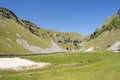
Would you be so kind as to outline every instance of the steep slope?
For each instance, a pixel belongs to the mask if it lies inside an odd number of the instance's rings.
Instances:
[[[23,40],[27,43],[32,46],[38,46],[36,47],[47,48],[51,46],[48,44],[51,44],[46,42],[46,41],[39,38],[34,35],[26,29],[20,24],[19,23],[18,18],[13,15],[12,15],[11,11],[10,11],[5,8],[0,8],[0,53],[31,53],[34,51],[24,48],[22,44],[21,46],[18,42],[18,40]]]
[[[23,24],[21,25],[25,25],[23,26],[30,31],[30,32],[38,37],[43,38],[41,39],[45,39],[49,41],[49,40],[53,40],[58,45],[64,49],[70,50],[74,50],[78,49],[83,45],[81,45],[84,40],[88,38],[85,38],[85,37],[81,35],[76,33],[72,33],[71,31],[71,33],[63,32],[58,32],[54,30],[46,30],[42,28],[36,26],[35,24],[28,21],[27,20],[19,19],[19,21]]]
[[[103,25],[103,26],[98,29],[92,34],[91,33],[90,40],[90,42],[89,40],[81,50],[82,51],[113,51],[115,52],[120,50],[120,35],[119,37],[120,33],[120,9],[118,12],[109,18],[107,20]]]
[[[84,37],[78,34],[72,33],[64,33],[50,30],[46,30],[38,27],[33,23],[29,21],[18,18],[13,12],[5,8],[1,7],[0,8],[0,53],[19,53],[17,54],[22,53],[45,53],[58,52],[65,51],[62,48],[66,49],[67,48],[63,46],[65,45],[69,47],[70,45],[74,49],[79,46],[78,44],[77,41],[79,41],[83,39]],[[65,42],[65,40],[69,40],[71,39],[73,40],[69,45],[67,42],[67,41]],[[78,40],[75,42],[73,41],[75,40]],[[75,43],[77,44],[77,45],[72,44]],[[64,42],[62,42],[63,40]],[[69,34],[71,35],[68,35]]]

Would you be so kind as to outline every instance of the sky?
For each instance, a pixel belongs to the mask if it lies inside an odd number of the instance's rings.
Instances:
[[[13,11],[19,18],[24,18],[22,19],[28,20],[34,23],[38,26],[42,28],[47,29],[56,30],[62,32],[72,32],[79,33],[83,35],[88,35],[92,33],[105,22],[106,19],[111,16],[120,9],[120,0],[0,0],[0,6],[5,7]]]

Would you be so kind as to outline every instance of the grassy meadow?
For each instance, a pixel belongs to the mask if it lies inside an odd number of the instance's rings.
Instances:
[[[38,62],[44,62],[51,63],[51,65],[43,69],[39,69],[31,71],[17,71],[19,72],[12,71],[8,71],[0,70],[0,80],[120,80],[120,53],[80,53],[75,52],[71,53],[62,53],[46,55],[34,56],[28,56],[20,57],[26,59],[27,59]]]

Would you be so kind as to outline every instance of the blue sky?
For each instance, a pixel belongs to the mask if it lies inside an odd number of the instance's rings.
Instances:
[[[96,28],[100,27],[105,21],[108,17],[115,13],[119,8],[120,10],[120,0],[0,0],[0,6],[5,7],[11,10],[19,17],[30,21],[35,23],[36,24],[40,27],[44,28],[45,29],[50,29],[65,32],[74,32],[79,33],[83,35],[87,35],[90,34],[96,30]]]

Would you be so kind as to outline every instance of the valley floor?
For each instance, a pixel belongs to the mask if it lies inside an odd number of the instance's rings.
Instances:
[[[4,70],[0,70],[0,80],[120,80],[120,53],[62,53],[58,54],[43,55],[35,56],[22,56],[18,58],[21,58],[31,60],[37,62],[43,62],[50,63],[51,65],[47,67],[41,69],[25,71],[13,71],[15,70],[10,71]]]

